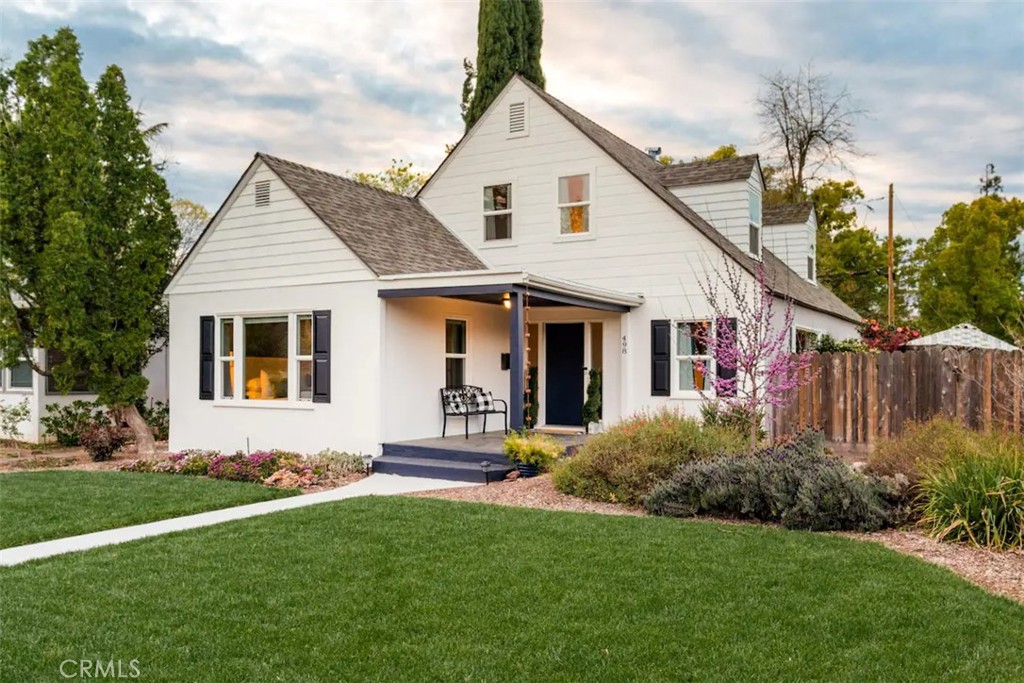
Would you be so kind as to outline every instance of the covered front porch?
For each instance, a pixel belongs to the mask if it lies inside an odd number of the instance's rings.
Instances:
[[[506,403],[509,429],[541,427],[580,433],[585,430],[584,405],[593,370],[603,379],[597,398],[605,418],[617,419],[621,407],[622,365],[620,341],[629,311],[643,303],[641,296],[610,291],[522,272],[484,272],[383,277],[377,293],[381,299],[384,341],[382,450],[386,456],[410,448],[435,448],[446,421],[440,390],[460,386],[477,386]],[[478,454],[500,454],[504,415],[490,415],[486,425],[492,430],[483,436],[483,416],[453,416],[448,413],[446,451],[470,450],[479,463]],[[466,421],[473,446],[448,448],[454,436],[466,443]]]

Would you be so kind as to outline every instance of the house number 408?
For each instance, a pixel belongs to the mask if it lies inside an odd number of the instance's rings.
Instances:
[[[621,339],[621,351],[622,355],[626,355],[628,350],[628,343],[627,336],[623,335]]]

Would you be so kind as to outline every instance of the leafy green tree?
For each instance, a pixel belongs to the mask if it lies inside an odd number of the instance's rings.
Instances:
[[[858,225],[855,206],[864,199],[864,191],[853,181],[826,180],[813,190],[806,199],[814,202],[818,221],[817,242],[817,264],[818,280],[859,313],[868,318],[881,318],[887,314],[888,279],[888,254],[885,239],[865,227]],[[896,319],[904,322],[908,320],[915,293],[915,278],[910,261],[912,242],[908,238],[897,236],[894,243]]]
[[[397,194],[405,196],[414,196],[429,178],[428,174],[413,170],[413,164],[399,159],[392,159],[392,165],[385,169],[376,173],[362,172],[353,173],[351,177],[358,182]]]
[[[0,74],[3,108],[0,114],[0,171],[8,181],[0,185],[0,237],[3,333],[0,337],[0,362],[11,367],[35,345],[59,352],[64,361],[52,368],[33,367],[39,374],[51,374],[60,389],[66,391],[83,372],[102,403],[121,416],[134,431],[140,452],[153,452],[153,435],[134,404],[146,395],[147,381],[141,374],[146,363],[165,341],[166,315],[161,302],[179,238],[166,184],[155,168],[141,120],[131,105],[123,73],[117,66],[108,67],[92,92],[81,74],[79,44],[72,30],[64,28],[30,43],[27,54],[13,68]]]
[[[918,247],[916,257],[920,263],[919,306],[922,326],[926,332],[933,332],[961,322],[971,322],[985,332],[1008,340],[1020,332],[1019,312],[1024,295],[1024,249],[1021,244],[1024,227],[1024,200],[983,195],[969,204],[959,202],[944,213],[941,224],[930,237]]]
[[[483,114],[514,74],[520,74],[541,88],[546,85],[540,62],[542,39],[543,12],[540,0],[480,0],[478,19],[478,47],[475,85],[472,100],[463,117],[468,131]],[[466,94],[466,83],[462,91]]]

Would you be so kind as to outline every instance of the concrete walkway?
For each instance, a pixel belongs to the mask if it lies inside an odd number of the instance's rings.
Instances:
[[[0,550],[0,566],[10,566],[33,560],[110,545],[118,544],[152,536],[208,526],[225,522],[324,503],[371,495],[395,495],[411,492],[480,485],[475,483],[383,474],[374,474],[366,478],[339,488],[321,492],[278,499],[163,520],[144,524],[113,529]]]

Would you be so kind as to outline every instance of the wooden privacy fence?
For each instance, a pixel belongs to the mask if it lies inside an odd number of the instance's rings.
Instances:
[[[878,439],[899,435],[908,421],[923,421],[939,414],[958,418],[974,429],[1002,428],[1022,433],[1024,429],[1024,353],[979,349],[921,348],[902,352],[884,353],[815,353],[807,372],[811,381],[794,394],[792,402],[772,410],[773,432],[778,436],[795,433],[810,425],[823,430],[826,439],[855,446],[868,446]]]

